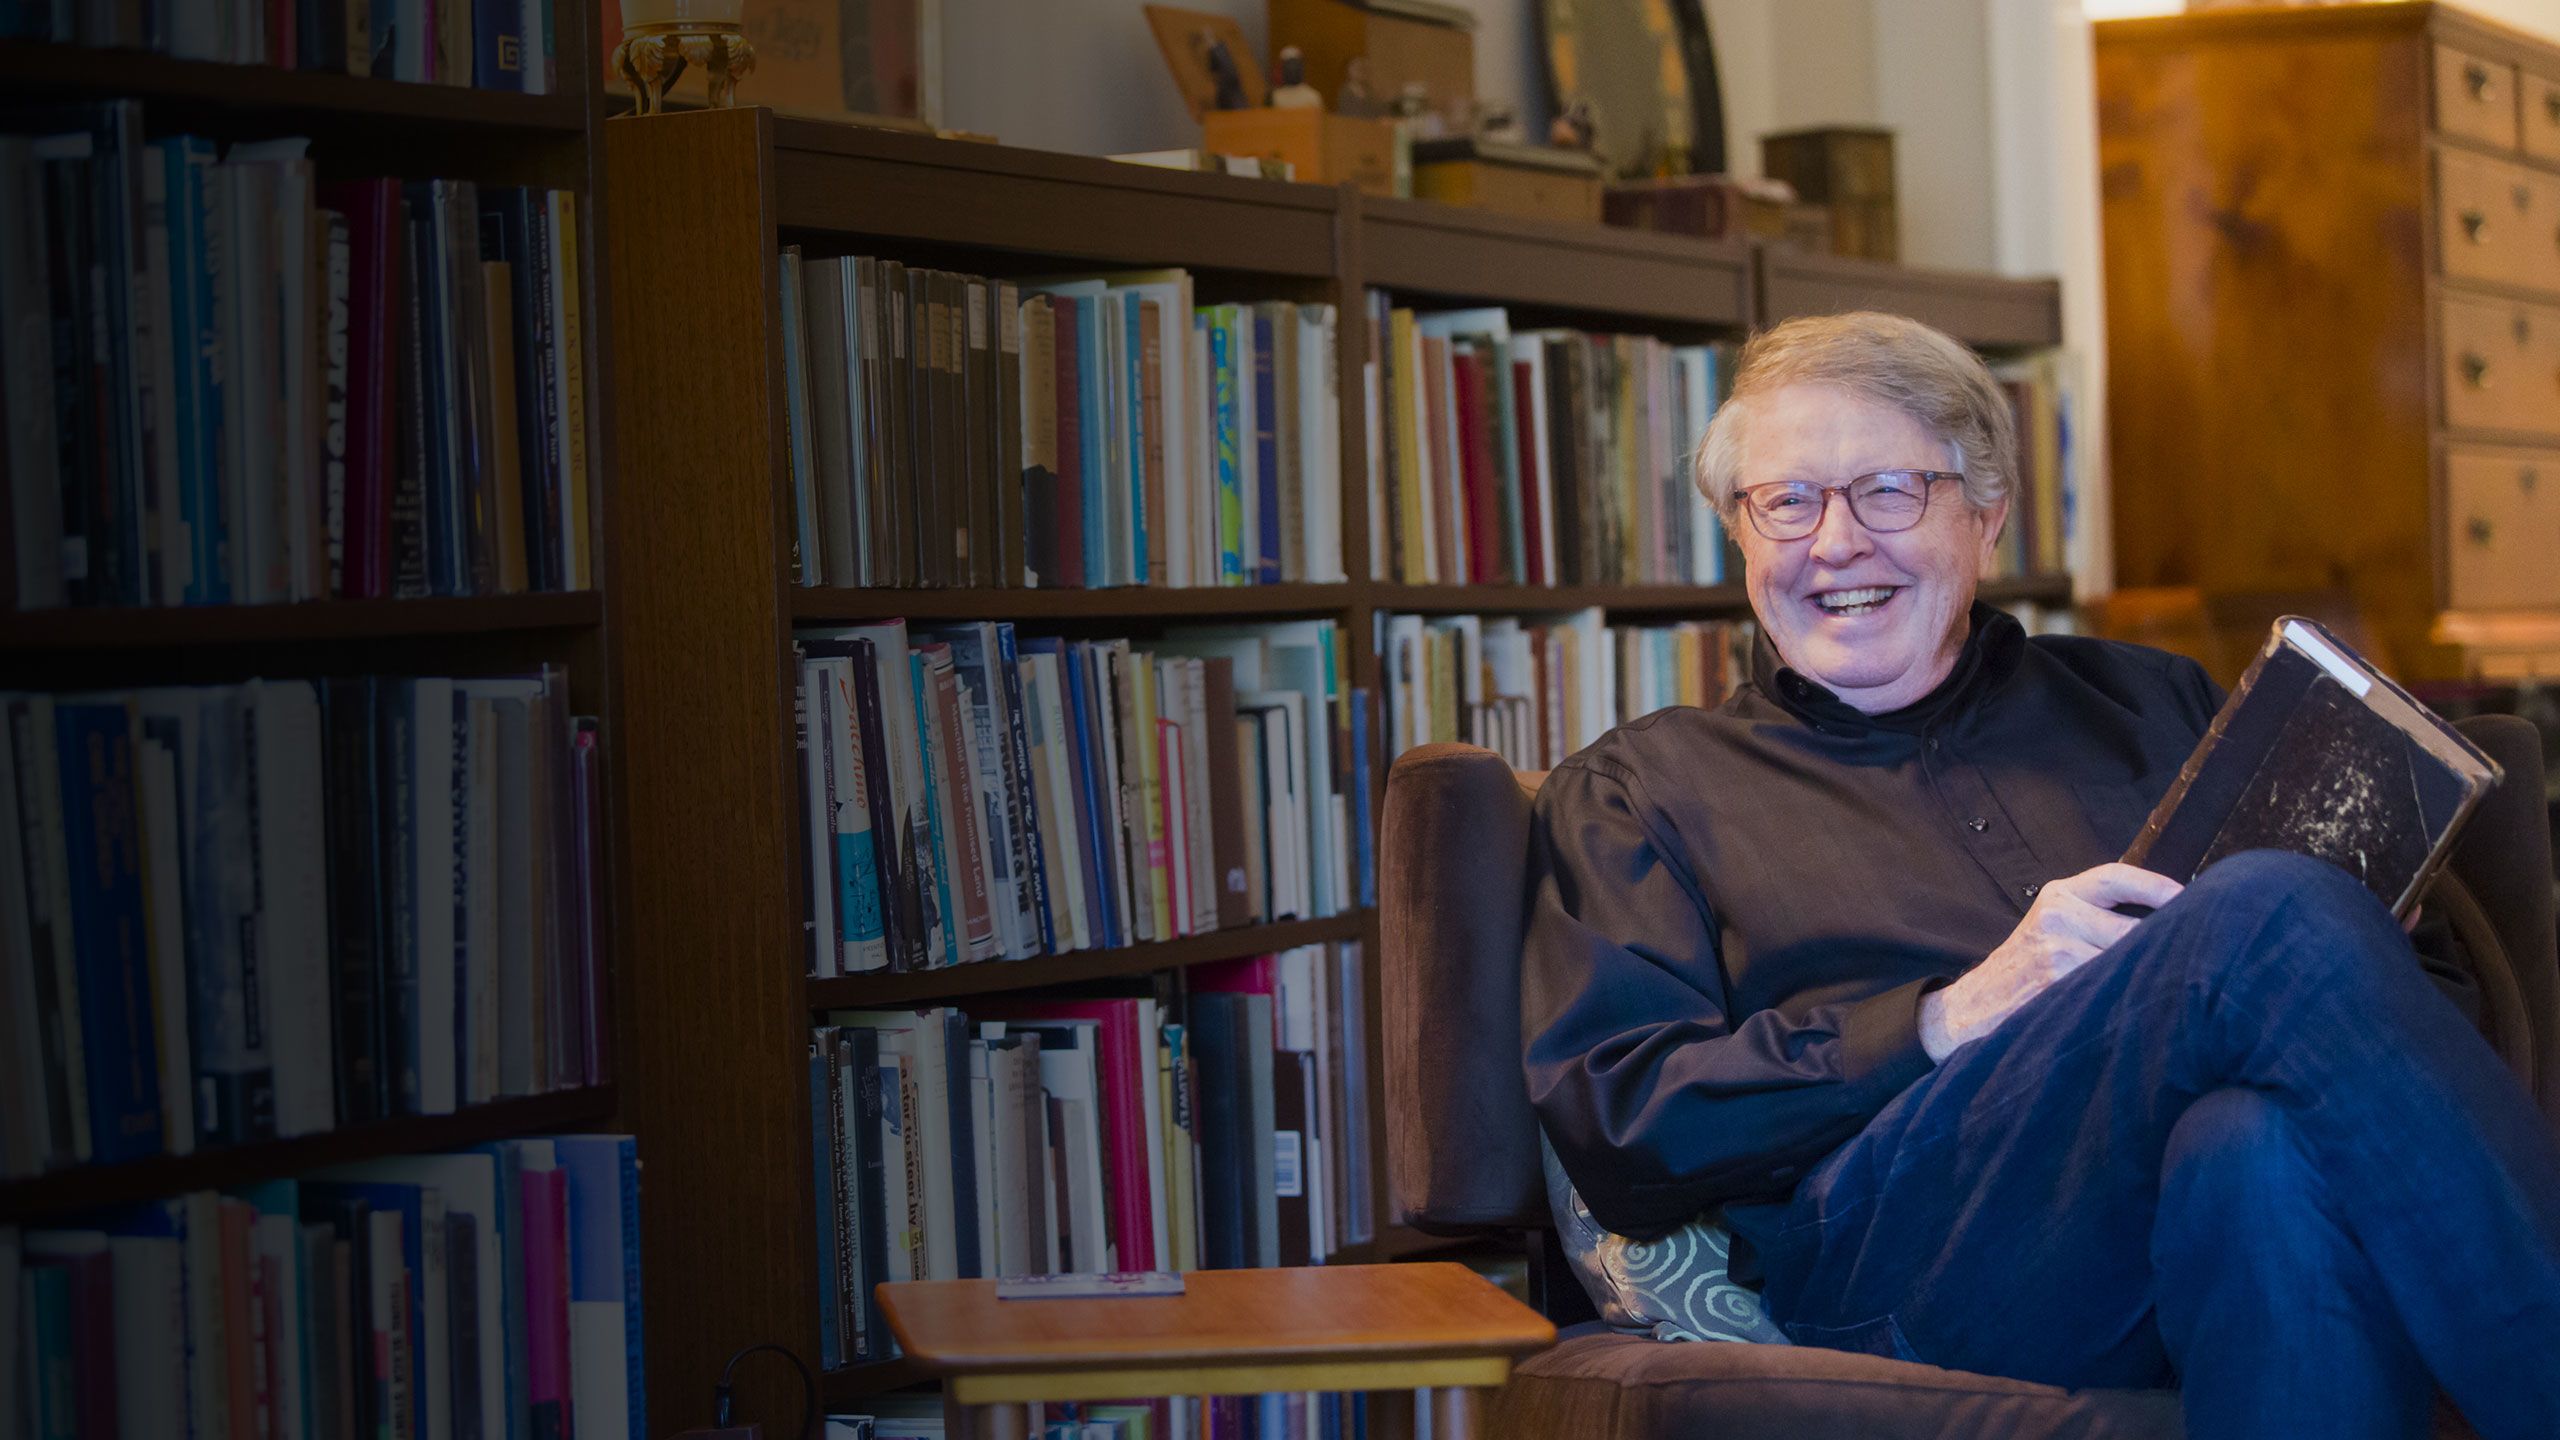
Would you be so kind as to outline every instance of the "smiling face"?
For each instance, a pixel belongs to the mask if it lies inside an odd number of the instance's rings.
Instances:
[[[1864,713],[1879,714],[1923,699],[1950,673],[1964,641],[1978,576],[2008,512],[2005,498],[1986,511],[1973,508],[1955,481],[1934,482],[1923,519],[1910,530],[1875,535],[1857,521],[1841,493],[1830,496],[1819,528],[1806,538],[1776,542],[1759,534],[1746,515],[1732,515],[1729,526],[1744,556],[1748,594],[1758,618],[1784,663]],[[1795,481],[1834,486],[1884,469],[1954,469],[1952,447],[1911,416],[1834,385],[1788,384],[1750,398],[1736,488]]]

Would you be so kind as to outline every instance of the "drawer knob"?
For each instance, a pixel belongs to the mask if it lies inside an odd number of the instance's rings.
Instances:
[[[2560,89],[2546,90],[2545,101],[2546,113],[2553,124],[2560,125]]]
[[[2494,531],[2493,523],[2485,517],[2473,516],[2467,523],[2467,536],[2471,543],[2477,546],[2486,546],[2492,542]]]
[[[2463,210],[2459,216],[2459,221],[2466,239],[2475,244],[2482,242],[2485,231],[2487,218],[2484,212],[2476,208]]]
[[[2538,471],[2536,467],[2527,466],[2519,470],[2518,481],[2520,492],[2529,495],[2535,490],[2538,483]]]
[[[2473,99],[2480,100],[2485,98],[2490,84],[2490,73],[2485,65],[2476,61],[2466,63],[2463,73],[2463,79]]]
[[[2490,367],[2488,359],[2474,352],[2466,352],[2461,356],[2460,366],[2465,382],[2474,388],[2487,389],[2486,380]]]
[[[2530,211],[2531,193],[2528,187],[2523,185],[2516,185],[2511,192],[2515,207],[2520,213]]]

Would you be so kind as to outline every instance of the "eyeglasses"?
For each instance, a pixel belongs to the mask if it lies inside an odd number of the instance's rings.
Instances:
[[[1807,482],[1787,482],[1747,487],[1735,491],[1737,505],[1747,513],[1754,529],[1770,540],[1787,541],[1804,538],[1819,529],[1831,494],[1843,494],[1853,517],[1871,533],[1893,533],[1913,528],[1926,513],[1931,481],[1963,479],[1959,473],[1916,469],[1893,469],[1858,476],[1843,484],[1823,485]]]

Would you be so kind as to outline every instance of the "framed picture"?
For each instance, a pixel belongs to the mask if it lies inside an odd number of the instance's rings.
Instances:
[[[755,69],[738,85],[738,103],[818,118],[904,122],[924,128],[938,127],[941,119],[941,0],[746,0],[744,33],[755,54]],[[619,0],[599,0],[602,18],[601,53],[609,91],[627,95],[630,89],[610,69],[609,60],[623,37]],[[705,103],[704,85],[698,76],[680,78],[670,98],[677,105]]]

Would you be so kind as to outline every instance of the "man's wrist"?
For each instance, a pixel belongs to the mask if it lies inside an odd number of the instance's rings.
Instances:
[[[1917,1029],[1921,1045],[1933,1063],[1942,1062],[1961,1042],[1947,1016],[1949,989],[1935,989],[1921,997],[1917,1012]]]

